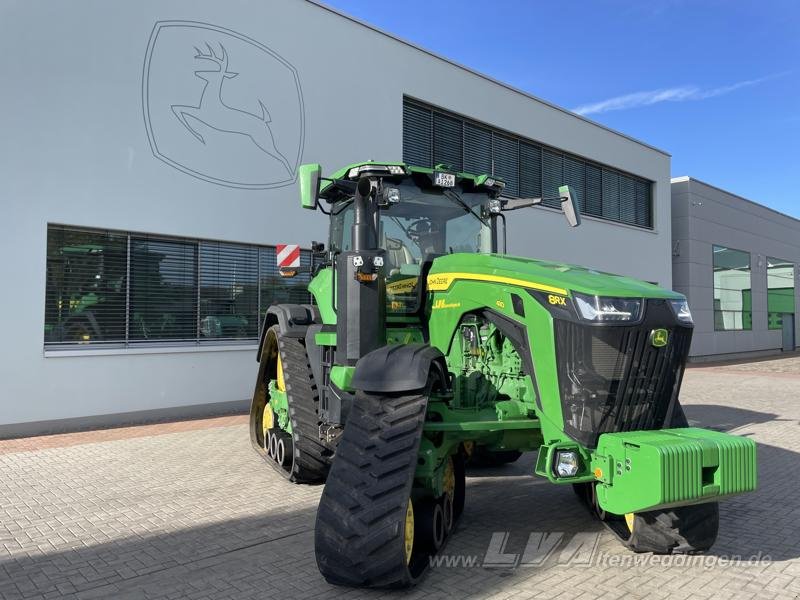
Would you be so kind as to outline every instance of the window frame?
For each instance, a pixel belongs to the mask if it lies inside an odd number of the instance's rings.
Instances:
[[[752,253],[748,251],[719,244],[711,244],[712,260],[711,264],[712,270],[712,312],[714,328],[714,332],[726,332],[753,331],[752,317],[753,313],[752,306],[753,279],[752,258]],[[747,255],[748,260],[747,274],[748,272],[750,287],[738,289],[734,288],[720,287],[716,286],[715,269],[716,268],[715,259],[717,254],[716,249],[727,250]],[[749,289],[751,300],[751,305],[749,310],[739,309],[741,310],[729,310],[717,309],[716,305],[718,289],[727,291],[742,292]],[[739,313],[741,326],[732,328],[719,327],[717,321],[717,313]],[[749,312],[749,326],[745,326],[745,314]],[[744,298],[741,303],[744,307]]]
[[[770,261],[774,261],[782,264],[791,266],[792,311],[784,311],[775,314],[790,314],[795,315],[797,310],[796,293],[796,282],[795,284],[797,264],[791,261],[771,256],[766,256],[766,267],[765,272],[767,296],[767,331],[778,331],[782,330],[782,317],[780,317],[781,322],[775,326],[771,326],[770,315],[774,313],[769,309],[769,298],[771,289],[787,289],[785,288],[770,288]]]
[[[268,244],[253,244],[220,240],[207,239],[51,223],[46,224],[47,249],[46,254],[43,347],[46,353],[96,351],[107,349],[205,348],[250,345],[256,342],[264,322],[266,311],[271,304],[284,302],[312,303],[312,297],[307,288],[311,278],[310,273],[301,273],[295,278],[286,281],[286,285],[277,285],[278,272],[275,257],[276,246]],[[51,236],[65,233],[124,237],[125,252],[124,277],[124,315],[118,315],[120,331],[124,325],[123,335],[107,339],[80,341],[69,341],[48,338],[56,324],[50,323],[52,308],[51,295],[59,296],[58,289],[51,282]],[[192,336],[167,339],[137,339],[132,335],[133,319],[133,244],[140,240],[162,243],[174,243],[187,245],[194,257],[194,277],[191,285],[193,298],[192,308],[193,332]],[[204,244],[208,248],[226,248],[246,254],[253,251],[256,259],[255,282],[257,300],[256,311],[257,322],[255,332],[248,330],[245,336],[204,337],[201,332],[202,290],[201,274],[203,269]],[[311,266],[312,258],[310,249],[300,246],[301,265]],[[272,254],[273,261],[264,258]],[[217,286],[217,290],[224,290],[225,286]],[[272,302],[266,302],[267,298],[272,298]]]
[[[654,182],[645,178],[551,146],[520,135],[436,106],[404,94],[403,99],[403,160],[416,165],[421,157],[418,151],[428,154],[427,164],[418,164],[424,167],[432,167],[439,162],[436,152],[437,144],[435,135],[437,119],[457,120],[461,121],[461,138],[460,161],[452,167],[463,166],[468,158],[474,156],[478,151],[467,152],[467,129],[479,129],[489,133],[491,169],[491,174],[500,177],[496,163],[498,146],[495,142],[497,137],[516,141],[517,166],[516,175],[503,196],[511,198],[518,196],[507,192],[515,189],[521,194],[523,190],[538,187],[543,195],[548,192],[545,181],[553,177],[545,168],[545,157],[555,155],[561,166],[561,176],[558,186],[567,183],[565,163],[580,163],[584,188],[588,192],[589,186],[589,169],[597,169],[601,179],[616,180],[616,197],[604,198],[606,186],[600,184],[600,199],[593,198],[590,204],[582,195],[577,199],[582,208],[582,216],[613,224],[654,232],[656,228]],[[538,149],[539,160],[538,171],[534,173],[523,167],[523,146]],[[626,207],[626,214],[630,213],[630,219],[622,220],[622,187],[632,190],[633,207]],[[555,201],[545,201],[539,208],[560,208]],[[424,141],[425,148],[416,148],[413,143]],[[532,176],[538,179],[538,186],[530,184]],[[427,111],[429,119],[424,119],[422,113]],[[599,203],[598,210],[588,211]],[[623,186],[623,180],[630,183]]]

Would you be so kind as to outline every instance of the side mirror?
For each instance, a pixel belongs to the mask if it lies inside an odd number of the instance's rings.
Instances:
[[[579,209],[577,203],[575,192],[570,186],[565,185],[559,187],[559,192],[562,210],[570,226],[574,227],[579,226],[581,222]]]
[[[304,164],[299,167],[298,172],[298,177],[302,207],[308,209],[314,210],[316,208],[321,175],[321,164]]]

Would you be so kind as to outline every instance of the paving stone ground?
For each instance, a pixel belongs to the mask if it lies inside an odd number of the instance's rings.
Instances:
[[[327,585],[317,573],[313,551],[313,523],[321,487],[290,485],[264,465],[250,448],[244,420],[237,417],[0,443],[0,599],[37,598],[170,599],[325,598],[346,595],[358,598],[397,597],[399,592],[347,591]],[[569,487],[555,486],[531,476],[535,456],[527,456],[509,468],[470,472],[467,504],[461,525],[444,552],[459,565],[436,567],[409,596],[423,598],[800,598],[800,357],[789,364],[769,362],[689,369],[682,397],[690,422],[753,437],[759,443],[759,491],[722,502],[720,539],[710,553],[689,564],[624,564],[631,560],[654,560],[648,555],[631,555],[580,506]],[[540,566],[492,568],[481,566],[494,534],[508,532],[505,555],[521,555],[530,535],[545,533],[560,541],[553,555]],[[579,551],[572,562],[565,560],[576,542],[598,542],[591,556]],[[767,558],[754,564],[728,564],[734,556]],[[477,566],[464,567],[475,556]]]

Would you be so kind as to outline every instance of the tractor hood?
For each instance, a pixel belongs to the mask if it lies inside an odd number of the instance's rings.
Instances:
[[[447,289],[455,279],[473,279],[518,285],[542,291],[565,295],[572,291],[599,296],[661,298],[684,298],[680,294],[637,279],[598,271],[579,266],[520,257],[495,254],[471,254],[462,253],[442,256],[435,259],[428,277],[428,288],[433,291]]]

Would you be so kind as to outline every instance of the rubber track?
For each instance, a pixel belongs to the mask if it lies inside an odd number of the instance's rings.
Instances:
[[[285,469],[268,456],[261,447],[256,448],[265,461],[284,477],[295,483],[319,483],[324,481],[327,475],[333,450],[319,439],[319,395],[308,360],[303,340],[281,336],[277,326],[273,326],[283,368],[284,380],[287,396],[289,417],[292,427],[292,444],[293,460],[290,470]],[[263,393],[267,393],[266,386],[268,382],[264,381],[257,389],[256,394],[263,387]],[[263,366],[259,372],[259,377],[265,377]],[[260,427],[260,423],[251,426]]]
[[[703,504],[684,506],[661,510],[636,513],[633,533],[624,544],[636,552],[652,552],[660,554],[691,554],[708,550],[716,541],[719,524],[719,509],[717,501]]]
[[[611,516],[602,520],[593,505],[592,491],[584,484],[576,484],[574,488],[581,501],[595,518],[599,519],[606,527],[625,546],[636,553],[651,552],[658,554],[691,554],[709,550],[716,540],[719,526],[719,507],[717,502],[713,502],[635,513],[634,532],[630,533],[622,516]]]
[[[297,338],[291,338],[278,335],[278,348],[281,358],[290,419],[292,428],[293,458],[291,471],[287,472],[279,467],[291,481],[300,483],[324,481],[328,471],[331,451],[319,438],[319,395],[311,370],[303,341]]]
[[[427,566],[428,559],[424,556],[424,564],[413,574],[406,565],[403,549],[403,540],[405,513],[413,482],[427,403],[426,395],[379,396],[358,392],[341,436],[331,470],[319,504],[315,530],[315,549],[318,568],[329,583],[359,587],[402,587],[412,584]]]

